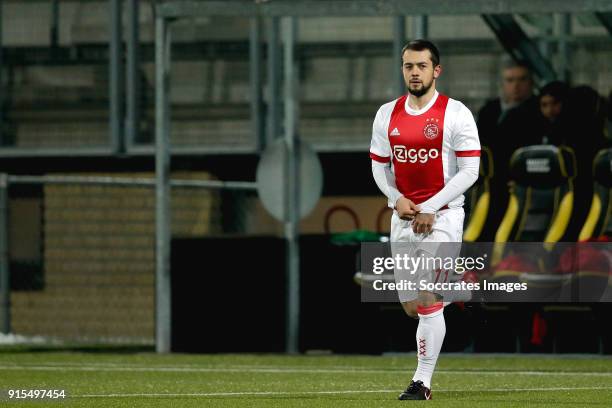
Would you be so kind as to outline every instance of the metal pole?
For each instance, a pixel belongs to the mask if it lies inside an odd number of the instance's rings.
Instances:
[[[300,280],[299,275],[299,182],[299,144],[297,132],[298,104],[296,88],[298,78],[295,68],[294,57],[297,28],[297,19],[293,17],[285,17],[283,27],[284,49],[284,75],[285,91],[284,106],[285,140],[287,149],[286,162],[285,205],[286,268],[287,278],[287,303],[286,326],[286,352],[291,353],[298,353],[299,329]]]
[[[53,0],[51,5],[52,9],[51,25],[50,36],[50,41],[51,47],[56,48],[59,44],[59,0]]]
[[[87,185],[135,186],[142,187],[154,187],[158,184],[155,178],[143,177],[125,177],[99,176],[41,176],[19,175],[9,175],[8,180],[9,184],[22,184],[20,185],[35,184],[66,185],[74,184]],[[225,189],[251,191],[257,190],[257,182],[241,181],[201,180],[175,179],[171,179],[170,182],[171,187],[187,187],[217,190]]]
[[[156,51],[156,88],[156,111],[156,208],[156,303],[156,352],[161,353],[171,352],[171,309],[170,252],[171,217],[170,206],[170,147],[169,140],[170,116],[169,112],[170,48],[170,32],[168,22],[162,17],[156,17],[156,37],[155,41]]]
[[[261,65],[262,61],[261,50],[261,18],[257,16],[251,18],[250,27],[250,35],[249,39],[250,43],[249,61],[250,65],[251,101],[251,123],[253,132],[257,145],[259,151],[263,151],[266,145],[266,141],[263,126],[264,122],[263,113],[263,103],[262,80]]]
[[[571,15],[566,13],[557,15],[558,46],[559,56],[559,62],[558,71],[560,79],[569,83],[571,79],[570,74],[570,70],[571,60],[570,62],[571,53],[569,41],[571,33]]]
[[[268,66],[267,81],[269,92],[267,123],[267,138],[268,144],[280,136],[280,103],[279,86],[281,73],[280,60],[280,53],[278,41],[279,35],[279,17],[271,17],[268,27],[268,40],[267,51]]]
[[[10,306],[10,278],[8,246],[8,178],[6,173],[0,174],[0,321],[0,333],[9,334],[11,329],[11,323],[10,319],[11,315]]]
[[[550,40],[553,33],[552,29],[552,25],[542,25],[539,29],[539,39],[537,43],[538,44],[538,48],[542,56],[548,61],[552,64],[552,52]],[[554,21],[553,17],[550,16],[552,21]]]
[[[398,16],[394,18],[394,27],[392,65],[392,76],[395,81],[394,89],[399,96],[406,92],[406,88],[402,72],[402,59],[401,50],[405,44],[406,32],[405,16]]]
[[[2,37],[3,25],[2,23],[3,19],[3,2],[0,0],[0,146],[5,145],[4,136],[5,108],[4,99],[5,101],[5,94],[6,88],[4,84],[4,67],[5,67],[3,59],[3,35]]]
[[[418,15],[413,17],[413,39],[426,39],[428,36],[428,15]]]
[[[110,140],[112,148],[116,153],[124,152],[122,129],[123,100],[122,85],[123,74],[122,65],[122,41],[121,0],[110,0],[110,32],[109,55],[109,71],[110,75],[109,88],[109,122]]]
[[[125,130],[127,135],[125,137],[127,146],[132,146],[138,139],[140,116],[140,55],[139,32],[139,7],[138,0],[128,0],[127,5],[128,9],[127,28],[127,54],[126,61],[127,69],[126,76],[127,80],[126,89],[127,98]]]

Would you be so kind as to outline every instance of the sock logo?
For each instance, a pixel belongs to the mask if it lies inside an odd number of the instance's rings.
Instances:
[[[419,344],[419,348],[418,352],[419,356],[426,356],[426,342],[425,338],[419,338],[418,342]]]

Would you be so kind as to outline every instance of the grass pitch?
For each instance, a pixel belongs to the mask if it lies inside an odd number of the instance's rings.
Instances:
[[[416,356],[294,356],[272,355],[157,355],[150,353],[35,352],[0,349],[0,388],[3,394],[0,406],[31,407],[53,406],[84,407],[368,407],[396,407],[404,405],[425,404],[429,407],[612,407],[612,358],[605,356],[566,357],[515,355],[502,356],[470,355],[441,355],[433,381],[433,400],[428,402],[396,401],[397,394],[408,384],[416,364]],[[35,389],[65,389],[69,397],[62,401],[7,400],[7,389]]]

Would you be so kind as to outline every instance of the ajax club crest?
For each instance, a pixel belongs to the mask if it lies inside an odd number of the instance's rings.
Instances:
[[[425,126],[423,130],[424,136],[428,139],[435,139],[438,135],[439,133],[439,129],[438,124],[439,120],[434,118],[430,118],[426,120],[426,122]]]

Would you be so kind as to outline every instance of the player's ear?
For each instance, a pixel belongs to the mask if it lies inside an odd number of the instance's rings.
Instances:
[[[436,79],[441,75],[442,71],[442,66],[438,64],[438,65],[434,67],[434,71],[433,73],[434,79]]]

